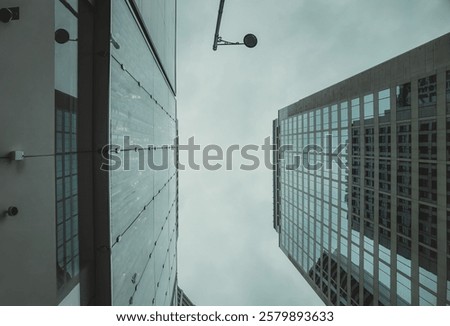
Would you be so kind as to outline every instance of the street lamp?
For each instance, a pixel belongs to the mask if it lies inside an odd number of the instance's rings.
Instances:
[[[219,34],[221,22],[225,0],[220,0],[220,2],[217,21],[216,26],[215,34],[214,37],[213,50],[216,51],[218,46],[221,45],[244,45],[248,47],[249,48],[254,48],[257,44],[257,39],[255,35],[253,34],[248,34],[244,36],[243,42],[230,42],[223,39]]]

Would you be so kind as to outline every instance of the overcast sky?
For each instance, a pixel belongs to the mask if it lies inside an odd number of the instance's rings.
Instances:
[[[264,139],[271,134],[271,124],[279,109],[429,41],[450,31],[450,0],[226,0],[220,35],[228,41],[240,41],[247,32],[258,36],[258,46],[253,49],[237,46],[222,46],[214,53],[212,46],[219,0],[178,0],[178,56],[177,67],[179,131],[181,144],[186,144],[189,137],[194,136],[198,144],[205,145],[215,143],[225,148],[231,145],[262,144]],[[255,171],[240,171],[238,160],[233,171],[220,170],[212,172],[204,170],[180,172],[180,229],[178,247],[179,283],[196,305],[318,305],[322,303],[278,247],[278,237],[272,226],[272,172],[262,166]],[[188,160],[181,152],[181,162]]]

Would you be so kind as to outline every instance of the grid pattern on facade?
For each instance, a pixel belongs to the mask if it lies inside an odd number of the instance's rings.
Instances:
[[[279,152],[277,184],[280,204],[280,246],[315,289],[328,304],[355,305],[377,304],[382,305],[401,305],[416,304],[425,305],[450,304],[450,162],[450,118],[447,118],[446,138],[438,136],[437,117],[438,112],[448,113],[450,102],[450,72],[445,72],[440,85],[436,73],[333,104],[311,110],[304,110],[294,115],[281,115],[278,120],[280,145],[293,145],[293,150]],[[348,169],[340,169],[334,161],[329,168],[311,169],[303,165],[293,170],[286,167],[294,162],[297,154],[305,163],[305,145],[320,144],[324,152],[307,155],[309,161],[324,162],[330,146],[347,142]],[[445,204],[438,199],[439,172],[444,164],[447,175],[447,195]],[[438,261],[440,256],[437,248],[446,248],[447,275],[438,279]],[[447,231],[445,237],[438,236],[438,219],[446,221]],[[447,163],[438,161],[438,148],[447,148]],[[438,207],[443,204],[447,209],[447,216],[439,216]],[[446,297],[438,296],[439,288],[446,288]],[[439,94],[445,94],[446,100],[439,102]],[[444,101],[448,107],[437,107]],[[439,93],[439,86],[446,91]],[[397,289],[393,295],[390,289]]]
[[[348,125],[348,111],[349,103],[342,102],[281,121],[280,128],[280,145],[293,144],[293,151],[283,153],[287,165],[295,162],[294,155],[302,156],[302,165],[299,169],[291,171],[282,166],[280,175],[281,195],[281,221],[280,244],[292,258],[308,272],[319,261],[320,266],[323,262],[318,260],[324,253],[339,250],[347,254],[348,223],[342,223],[342,218],[347,218],[347,184],[348,174],[346,170],[341,171],[335,163],[329,161],[329,152],[340,143],[344,144],[348,143],[348,130],[340,130],[339,126]],[[347,289],[340,289],[334,282],[328,286],[316,280],[325,293],[345,292]],[[323,151],[312,151],[306,157],[306,147],[311,144],[320,145]],[[315,170],[314,166],[319,163],[331,167]],[[347,154],[345,150],[342,154],[342,161],[347,162]],[[330,272],[326,266],[323,271],[328,276]],[[333,295],[333,299],[337,304],[338,297]],[[343,300],[347,300],[343,294]]]

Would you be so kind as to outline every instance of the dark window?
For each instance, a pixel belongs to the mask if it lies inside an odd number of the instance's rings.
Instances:
[[[351,140],[352,144],[351,143],[352,151],[352,155],[355,156],[359,156],[361,155],[360,150],[360,140],[361,134],[360,136],[360,131],[359,127],[355,128],[352,128],[352,136]]]
[[[437,252],[434,250],[428,247],[419,244],[419,266],[435,274],[437,273]]]
[[[436,203],[437,197],[437,165],[430,163],[419,163],[419,199],[423,201],[431,202],[432,203]]]
[[[447,102],[450,102],[450,71],[447,71],[446,76],[446,90],[447,98]]]
[[[387,228],[390,229],[391,225],[391,196],[389,195],[380,193],[379,198],[379,225]]]
[[[410,107],[411,105],[411,83],[406,83],[396,87],[398,88],[396,89],[397,93],[397,108]]]
[[[358,281],[353,277],[351,277],[351,305],[355,306],[359,305],[359,287],[360,285]]]
[[[364,201],[365,209],[364,214],[366,219],[373,220],[374,218],[374,213],[375,209],[374,204],[374,191],[372,190],[365,190],[364,195]],[[373,231],[373,225],[372,227],[372,233]]]
[[[380,158],[379,163],[379,187],[380,191],[390,192],[391,186],[391,161],[389,160],[381,160]]]
[[[419,241],[420,243],[431,247],[437,250],[437,208],[421,204],[419,206]]]
[[[436,75],[433,75],[425,78],[419,79],[418,84],[418,92],[419,108],[420,108],[431,105],[436,105],[437,96],[436,89]]]
[[[78,176],[77,153],[77,129],[76,125],[77,121],[77,100],[71,96],[55,90],[56,122],[56,151],[55,155],[56,175],[56,217],[57,251],[57,266],[58,288],[60,288],[78,274],[79,270],[78,220]]]
[[[419,121],[419,159],[436,160],[437,158],[437,129],[436,120],[429,121]]]
[[[447,208],[450,208],[450,165],[447,165]]]
[[[405,158],[410,159],[411,157],[411,125],[409,124],[399,124],[397,127],[397,139],[398,157],[401,158]]]
[[[419,117],[427,117],[436,116],[436,104],[437,100],[436,83],[436,75],[424,78],[418,80],[418,91],[419,113]]]
[[[411,118],[411,83],[407,83],[396,87],[398,88],[396,90],[397,117],[397,121],[408,120]]]
[[[398,234],[403,235],[409,237],[411,236],[411,201],[399,198],[397,201],[397,230]]]
[[[447,161],[450,161],[450,118],[447,118],[446,126],[447,128],[446,141],[447,157]]]
[[[65,297],[78,282],[79,268],[79,245],[78,184],[78,150],[77,139],[78,117],[78,41],[65,44],[59,44],[55,42],[55,152],[56,228],[56,263],[57,277],[58,299]],[[72,39],[78,39],[78,9],[75,3],[60,0],[55,2],[55,25],[56,29],[62,28],[68,31]]]
[[[359,185],[361,174],[361,167],[360,165],[361,163],[359,158],[353,158],[352,165],[352,180],[353,184]]]
[[[404,196],[407,197],[411,197],[411,162],[405,161],[398,161],[397,178],[397,187],[398,195]]]
[[[365,138],[364,136],[365,144],[365,155],[368,156],[374,156],[374,128],[372,127],[368,127],[370,128],[365,128]]]
[[[450,211],[447,211],[447,254],[450,258]],[[448,278],[450,278],[450,275],[448,275]]]
[[[447,114],[450,114],[450,71],[447,71],[446,82],[446,90],[447,108]]]
[[[361,203],[360,198],[360,188],[356,186],[353,185],[352,188],[352,212],[358,216],[360,215],[360,207]]]
[[[375,163],[373,159],[366,159],[365,164],[365,168],[364,170],[365,176],[364,180],[365,186],[373,188],[374,187],[375,167]]]
[[[379,129],[379,147],[380,157],[390,157],[391,149],[391,127],[386,125],[387,126],[380,126]]]
[[[379,241],[380,245],[385,247],[386,248],[390,249],[391,247],[391,233],[390,229],[386,229],[386,228],[380,226],[379,229]]]
[[[410,239],[399,235],[398,237],[397,235],[397,253],[402,256],[408,259],[410,259],[411,255],[411,241]]]

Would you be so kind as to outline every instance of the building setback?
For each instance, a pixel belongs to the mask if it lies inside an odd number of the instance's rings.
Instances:
[[[176,305],[179,306],[195,306],[183,290],[182,290],[179,286],[177,290],[178,296],[178,301]]]
[[[169,155],[168,168],[157,171],[146,165],[139,167],[141,160],[154,158],[159,162],[167,146],[174,146],[177,133],[175,49],[176,37],[176,0],[137,1],[133,0],[93,1],[38,0],[4,0],[0,6],[20,12],[19,18],[0,24],[0,42],[5,45],[0,52],[2,62],[0,128],[0,245],[0,305],[168,305],[177,303],[178,176],[174,162],[176,155]],[[112,162],[105,159],[114,155],[114,163],[122,162],[120,169],[107,166]]]
[[[276,163],[274,171],[274,228],[279,234],[279,246],[324,302],[329,305],[450,305],[450,33],[428,43],[281,109],[273,123],[273,134],[278,149],[274,156]]]

